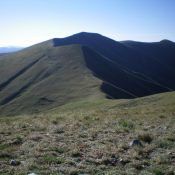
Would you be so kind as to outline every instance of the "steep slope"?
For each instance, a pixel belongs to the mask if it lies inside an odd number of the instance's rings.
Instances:
[[[85,45],[94,50],[123,67],[123,68],[127,69],[136,75],[153,82],[163,86],[170,90],[175,90],[175,73],[174,69],[175,63],[175,43],[165,40],[160,42],[154,43],[128,42],[118,42],[101,35],[94,33],[90,33],[82,32],[63,39],[54,39],[53,41],[55,46],[67,45],[75,43]]]
[[[175,43],[167,40],[163,40],[159,42],[148,43],[144,43],[131,41],[126,41],[122,42],[123,44],[137,52],[143,55],[142,57],[145,57],[145,60],[149,60],[147,61],[148,63],[147,64],[152,66],[152,67],[148,72],[148,69],[144,66],[141,68],[143,69],[138,71],[142,73],[151,77],[158,82],[167,86],[171,89],[175,90],[175,83],[173,80],[175,77],[175,68],[174,70],[175,64]]]
[[[83,47],[83,51],[85,56],[86,63],[88,68],[93,71],[94,75],[103,80],[103,84],[101,86],[102,91],[106,93],[109,98],[118,98],[116,99],[123,98],[132,98],[144,96],[162,92],[167,91],[167,89],[148,80],[141,78],[140,77],[125,69],[121,66],[110,60],[98,54],[98,53],[87,47]]]
[[[145,43],[133,41],[123,41],[122,43],[127,46],[143,54],[153,58],[162,63],[163,64],[167,65],[171,70],[171,71],[175,72],[174,68],[175,64],[175,43],[171,41],[167,40],[163,40],[159,42],[147,43]],[[169,64],[170,63],[172,64]]]
[[[51,47],[41,52],[33,54],[32,52],[26,57],[23,58],[20,56],[29,51],[24,51],[25,53],[19,53],[14,55],[16,59],[10,58],[4,58],[0,63],[1,67],[0,68],[1,75],[2,77],[0,87],[0,112],[10,113],[13,111],[19,112],[24,110],[33,112],[42,109],[46,109],[67,103],[71,100],[77,99],[89,98],[93,95],[93,98],[97,98],[103,94],[97,89],[100,89],[101,81],[94,77],[89,69],[86,68],[86,67],[81,48],[81,46],[77,45],[70,45],[72,46],[59,47],[55,48]]]

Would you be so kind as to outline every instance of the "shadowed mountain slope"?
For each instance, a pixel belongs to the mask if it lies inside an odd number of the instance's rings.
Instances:
[[[149,50],[156,44],[156,48],[162,47],[162,42],[158,43],[142,43],[135,45],[131,42],[117,42],[101,35],[88,33],[83,32],[63,39],[54,39],[40,43],[15,53],[0,56],[0,112],[3,114],[18,114],[22,112],[31,113],[51,109],[73,101],[104,98],[135,98],[162,92],[170,91],[175,89],[175,84],[174,80],[175,76],[173,68],[174,61],[173,57],[175,52],[172,48],[174,48],[174,43],[168,41],[164,50],[163,53],[167,53],[167,60],[162,56],[158,57],[157,53],[159,49],[151,54]],[[146,45],[147,51],[139,45]]]
[[[86,63],[89,69],[93,71],[94,75],[96,75],[99,79],[103,80],[103,84],[102,84],[101,88],[107,95],[108,93],[108,97],[115,98],[132,98],[149,95],[152,94],[159,92],[163,92],[167,90],[167,89],[152,82],[145,79],[141,78],[140,77],[125,69],[119,65],[104,57],[103,57],[94,51],[90,49],[87,47],[83,47],[83,51],[85,56]]]
[[[175,78],[175,73],[174,69],[175,65],[175,43],[167,40],[164,40],[160,42],[150,43],[132,42],[118,42],[98,34],[82,32],[83,33],[76,34],[66,38],[60,39],[53,39],[54,46],[67,45],[75,43],[85,45],[101,54],[124,68],[129,70],[136,74],[136,76],[140,76],[146,79],[152,80],[156,83],[166,87],[169,89],[174,90],[175,88],[175,81],[171,81]]]

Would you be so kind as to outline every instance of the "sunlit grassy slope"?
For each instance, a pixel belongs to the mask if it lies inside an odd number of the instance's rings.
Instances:
[[[0,69],[2,79],[0,81],[2,82],[0,88],[1,88],[0,95],[0,111],[6,114],[11,114],[24,112],[28,113],[32,112],[33,113],[37,112],[41,110],[45,110],[59,106],[69,102],[73,99],[78,99],[88,98],[97,98],[103,94],[99,91],[100,87],[101,81],[93,76],[91,71],[87,69],[85,63],[81,49],[81,46],[77,45],[73,45],[69,46],[58,47],[54,48],[52,47],[45,50],[42,45],[42,51],[36,47],[36,54],[35,51],[35,47],[16,54],[15,57],[8,57],[3,59]]]
[[[175,92],[169,92],[141,98],[128,100],[112,100],[104,99],[73,102],[56,109],[48,110],[47,112],[39,114],[15,116],[11,117],[0,117],[0,174],[6,175],[11,174],[15,175],[31,173],[46,175],[78,175],[82,174],[95,175],[112,175],[119,174],[123,175],[138,174],[147,174],[151,175],[166,174],[174,174],[175,168],[175,154],[174,150],[175,144]],[[140,139],[144,147],[130,147],[128,143],[134,139]],[[18,160],[21,164],[17,166],[11,166],[8,162],[12,159]]]

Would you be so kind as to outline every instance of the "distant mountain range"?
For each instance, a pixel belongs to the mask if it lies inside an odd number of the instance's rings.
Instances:
[[[0,54],[3,53],[9,53],[18,51],[23,49],[23,47],[17,47],[13,46],[11,47],[0,47]]]
[[[80,100],[97,99],[103,98],[118,99],[133,98],[145,96],[153,94],[175,90],[175,43],[168,40],[163,40],[159,42],[148,43],[129,41],[118,42],[99,34],[82,32],[65,38],[55,38],[32,46],[15,53],[0,56],[0,112],[6,114],[17,114],[23,112],[30,113],[55,108],[61,105]]]

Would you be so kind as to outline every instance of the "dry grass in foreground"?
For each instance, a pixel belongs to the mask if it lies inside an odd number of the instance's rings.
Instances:
[[[175,175],[175,102],[174,93],[167,93],[134,100],[124,101],[114,101],[86,102],[81,102],[65,106],[60,109],[44,114],[33,115],[31,116],[27,115],[8,118],[4,117],[0,118],[0,174],[5,175],[25,175],[31,173],[35,173],[39,175],[97,175],[124,175],[128,174],[155,175]],[[133,139],[139,139],[143,146],[136,146],[130,147],[129,144]],[[14,160],[19,161],[19,165],[14,166],[10,164],[10,160]]]

